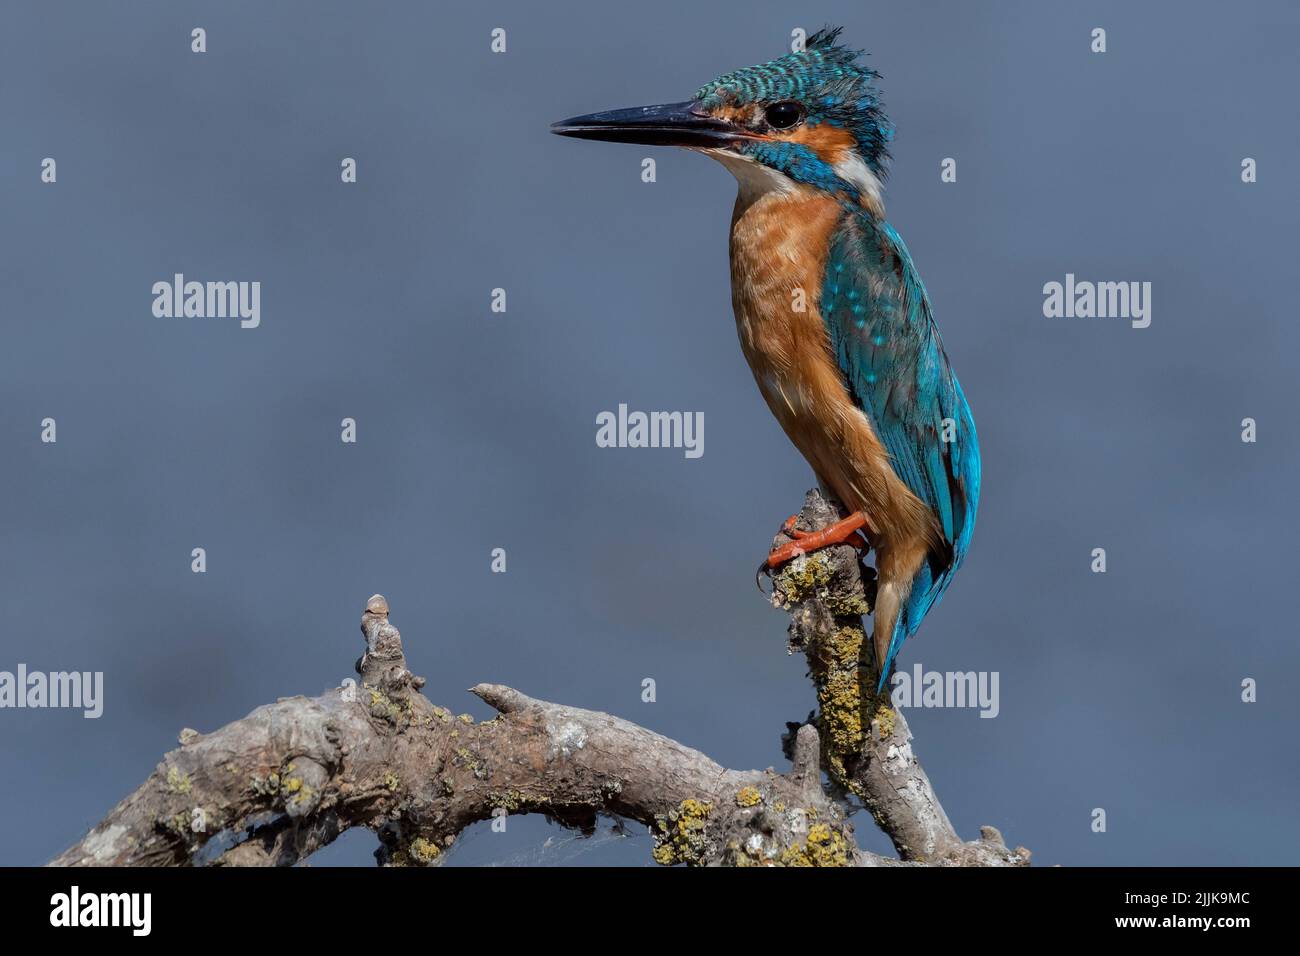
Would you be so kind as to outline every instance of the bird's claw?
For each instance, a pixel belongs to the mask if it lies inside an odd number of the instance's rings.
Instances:
[[[813,532],[807,532],[797,529],[795,526],[799,516],[797,515],[790,515],[782,525],[780,532],[793,539],[797,539],[809,536]]]
[[[781,532],[794,540],[772,548],[765,562],[769,569],[774,568],[804,554],[826,547],[842,544],[849,544],[864,553],[871,550],[873,546],[870,540],[863,536],[870,532],[871,525],[865,514],[858,512],[817,531],[805,532],[794,527],[798,516],[792,516],[783,523]]]
[[[763,587],[762,580],[765,575],[770,579],[776,568],[798,557],[823,548],[846,544],[858,550],[860,559],[874,548],[870,535],[872,526],[865,514],[858,512],[817,531],[803,531],[794,527],[800,516],[792,515],[783,523],[780,532],[792,540],[780,545],[774,545],[756,573],[756,586],[766,596],[770,595]]]

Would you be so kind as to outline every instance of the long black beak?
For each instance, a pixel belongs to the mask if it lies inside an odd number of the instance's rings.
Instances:
[[[704,148],[723,146],[747,137],[745,133],[729,123],[714,118],[701,111],[693,100],[684,102],[606,111],[572,118],[551,125],[551,131],[559,135],[612,142]]]

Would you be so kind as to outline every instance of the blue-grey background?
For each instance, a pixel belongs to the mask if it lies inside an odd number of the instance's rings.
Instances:
[[[0,863],[39,864],[72,842],[147,775],[184,725],[209,731],[279,696],[320,693],[351,674],[364,599],[383,591],[432,700],[488,717],[464,688],[484,680],[629,717],[737,767],[783,766],[777,737],[814,702],[800,661],[783,654],[784,617],[761,602],[751,579],[779,521],[797,508],[812,478],[761,402],[735,341],[725,254],[734,183],[721,167],[697,155],[558,139],[547,123],[579,112],[685,98],[713,75],[784,53],[791,28],[843,22],[846,40],[871,51],[898,134],[886,206],[916,259],[979,426],[985,466],[980,518],[968,563],[900,663],[1001,672],[1001,716],[956,710],[911,712],[918,752],[961,833],[992,823],[1045,864],[1297,863],[1296,384],[1295,268],[1300,146],[1295,114],[1300,13],[1289,3],[774,3],[359,3],[159,2],[7,2],[0,13],[0,616],[0,668],[104,670],[106,714],[0,710]],[[639,827],[584,843],[536,818],[518,818],[504,835],[476,829],[450,858],[461,863],[646,863],[650,842]],[[262,281],[262,325],[152,317],[150,286],[173,276]],[[1083,279],[1152,281],[1153,324],[1043,318],[1041,287],[1069,271]],[[596,448],[595,415],[618,406],[705,412],[705,454]],[[374,838],[355,831],[317,859],[369,864]],[[358,420],[359,444],[339,442],[341,418]],[[339,182],[342,157],[358,159],[359,183]],[[1107,548],[1109,573],[1089,573],[1092,548]],[[1259,703],[1239,702],[1242,678],[1259,680]],[[508,574],[489,573],[493,547],[508,549]],[[1108,29],[1109,53],[1088,51],[1094,26]],[[207,28],[209,53],[190,53],[192,27]],[[639,161],[654,152],[659,181],[642,183]],[[489,53],[489,31],[508,30],[508,53]],[[207,548],[208,573],[190,573],[191,548]],[[1259,183],[1239,181],[1244,156],[1258,159]],[[508,289],[508,313],[489,312],[492,288]],[[58,444],[39,442],[44,417],[58,419]],[[958,183],[940,183],[942,158],[958,159]],[[58,184],[38,180],[45,156],[58,159]],[[1108,810],[1109,833],[1090,832],[1092,808]],[[1259,420],[1259,443],[1240,442],[1245,416]],[[658,703],[639,700],[645,676],[658,681]],[[862,814],[862,841],[884,843]]]

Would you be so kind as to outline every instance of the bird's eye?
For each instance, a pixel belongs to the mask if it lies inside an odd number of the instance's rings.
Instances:
[[[803,117],[803,109],[798,103],[786,101],[770,105],[765,109],[765,119],[770,126],[776,129],[788,129],[799,123]]]

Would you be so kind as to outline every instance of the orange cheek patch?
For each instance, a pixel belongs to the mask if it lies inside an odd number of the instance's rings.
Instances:
[[[721,106],[711,111],[711,115],[716,119],[732,123],[739,126],[747,126],[751,120],[753,111],[747,107],[729,106]]]
[[[854,145],[853,135],[845,128],[823,123],[811,126],[802,126],[781,138],[791,142],[799,143],[809,148],[824,162],[834,165],[846,158],[848,152]]]

